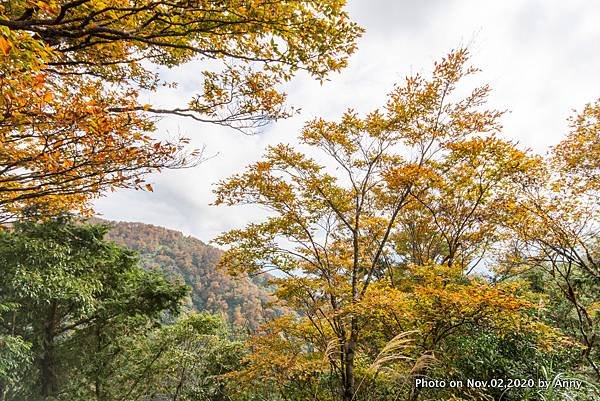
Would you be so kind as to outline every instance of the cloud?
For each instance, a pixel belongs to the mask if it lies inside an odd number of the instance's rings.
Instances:
[[[207,155],[216,155],[194,169],[167,172],[149,177],[156,192],[118,191],[96,202],[96,209],[109,219],[146,222],[179,230],[207,241],[224,231],[264,217],[265,210],[248,207],[231,208],[210,206],[213,200],[212,190],[214,183],[237,172],[258,159],[267,145],[281,142],[292,143],[306,121],[318,116],[336,120],[347,107],[365,113],[384,104],[386,95],[405,75],[416,72],[428,72],[433,62],[452,49],[462,45],[470,45],[474,64],[483,69],[479,79],[490,83],[493,89],[491,105],[512,111],[503,119],[506,136],[540,152],[559,141],[568,128],[565,121],[573,108],[580,108],[600,95],[600,84],[596,76],[600,68],[600,52],[596,52],[600,38],[600,1],[475,1],[442,1],[350,0],[349,14],[368,31],[360,41],[358,52],[351,58],[349,67],[322,85],[301,74],[286,86],[290,104],[302,108],[301,115],[273,124],[261,135],[245,136],[226,129],[179,118],[165,118],[160,124],[162,131],[190,136],[196,146],[206,145]],[[199,66],[191,63],[186,66],[168,71],[168,77],[181,82],[176,90],[163,90],[153,98],[168,106],[189,98],[200,83]]]

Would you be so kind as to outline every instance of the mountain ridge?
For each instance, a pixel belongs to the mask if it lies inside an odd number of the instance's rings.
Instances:
[[[273,306],[274,298],[269,294],[268,285],[269,276],[248,278],[244,277],[232,277],[216,265],[223,251],[196,238],[168,228],[140,222],[112,221],[93,217],[92,222],[107,224],[111,227],[107,236],[108,239],[120,245],[135,250],[139,255],[142,267],[163,273],[171,280],[183,282],[192,288],[187,308],[224,315],[228,322],[236,326],[254,330],[261,324],[280,314],[280,309]]]

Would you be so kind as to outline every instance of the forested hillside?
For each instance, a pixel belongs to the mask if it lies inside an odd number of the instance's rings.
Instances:
[[[230,276],[222,269],[216,267],[222,251],[197,239],[172,230],[148,224],[123,222],[109,222],[112,227],[107,238],[121,245],[139,252],[141,265],[147,269],[166,273],[168,278],[175,281],[182,280],[191,288],[191,306],[197,310],[226,315],[229,322],[237,326],[256,329],[260,323],[276,315],[276,311],[270,304],[274,299],[267,294],[267,276],[261,275],[251,278]]]

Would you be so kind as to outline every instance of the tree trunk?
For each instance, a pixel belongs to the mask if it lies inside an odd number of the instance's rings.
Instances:
[[[345,351],[346,355],[345,376],[343,385],[343,401],[352,401],[354,393],[355,382],[354,373],[354,361],[355,345],[351,340],[346,344]]]
[[[42,350],[42,357],[40,363],[41,397],[45,400],[54,395],[58,392],[58,388],[55,361],[54,339],[56,331],[56,321],[57,307],[56,303],[53,303],[47,320],[43,325]]]
[[[95,326],[96,348],[96,353],[98,357],[103,359],[99,361],[95,370],[94,387],[95,396],[97,401],[102,401],[104,397],[103,398],[102,391],[102,376],[105,366],[105,359],[101,356],[104,343],[102,333],[101,324],[99,321]]]
[[[345,345],[344,349],[345,357],[345,372],[343,384],[343,401],[352,401],[354,397],[355,387],[355,374],[354,369],[355,355],[358,333],[357,324],[353,317],[351,327],[351,332],[349,341]]]

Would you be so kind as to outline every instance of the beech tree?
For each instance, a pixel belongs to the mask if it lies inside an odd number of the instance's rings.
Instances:
[[[283,364],[299,374],[292,366],[305,367],[319,365],[320,357],[307,360],[298,356],[306,342],[324,356],[337,380],[338,396],[345,401],[356,399],[357,384],[355,368],[357,355],[367,347],[363,341],[374,324],[362,316],[367,310],[379,315],[390,310],[389,306],[378,305],[373,299],[393,298],[394,285],[400,285],[402,275],[410,274],[409,265],[417,263],[425,266],[437,263],[459,270],[468,267],[485,241],[488,223],[505,190],[526,171],[530,158],[512,144],[496,137],[502,112],[483,108],[489,90],[487,86],[476,88],[463,99],[456,94],[456,87],[461,79],[478,71],[467,65],[468,53],[462,48],[436,63],[431,79],[418,75],[409,77],[391,93],[384,109],[375,111],[362,118],[350,110],[336,123],[317,119],[308,123],[300,136],[301,143],[315,150],[309,155],[283,143],[269,148],[264,159],[248,167],[246,171],[220,183],[216,191],[216,204],[253,204],[266,208],[272,213],[264,222],[248,224],[247,228],[229,231],[218,238],[219,243],[230,246],[221,261],[234,272],[260,273],[271,268],[280,272],[276,294],[294,309],[303,311],[300,321],[288,317],[275,324],[287,326],[288,335],[279,335],[273,330],[272,344],[282,350]],[[411,219],[417,211],[435,222],[430,230],[441,247],[438,252],[407,255],[404,244],[405,226],[401,223]],[[482,314],[495,314],[499,307],[482,299]],[[423,345],[425,351],[436,351],[435,331]],[[506,297],[506,312],[518,304]],[[275,364],[275,356],[267,352],[269,363]],[[373,298],[372,293],[378,289],[385,292]],[[453,296],[435,301],[444,303]]]
[[[159,0],[126,1],[68,0],[30,1],[19,0],[0,3],[0,212],[1,220],[9,220],[21,214],[53,214],[73,208],[84,208],[95,195],[116,187],[150,188],[143,181],[143,174],[161,169],[192,165],[198,159],[184,154],[185,140],[158,141],[151,134],[155,129],[152,117],[169,114],[232,127],[244,131],[253,131],[274,119],[288,116],[291,112],[284,105],[285,96],[277,87],[301,69],[319,80],[344,67],[362,30],[349,20],[342,0],[313,1],[207,0],[170,2]],[[161,85],[177,85],[162,80],[161,70],[198,60],[200,88],[188,102],[171,108],[140,102],[139,93],[154,93]]]

